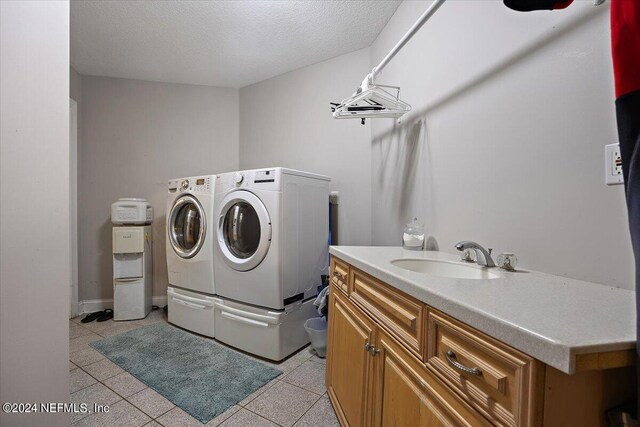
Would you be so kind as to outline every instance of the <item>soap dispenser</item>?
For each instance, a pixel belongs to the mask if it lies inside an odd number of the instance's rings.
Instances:
[[[417,218],[414,217],[411,222],[407,223],[405,226],[403,236],[403,248],[411,250],[423,250],[425,242],[425,229],[424,224],[419,223]]]

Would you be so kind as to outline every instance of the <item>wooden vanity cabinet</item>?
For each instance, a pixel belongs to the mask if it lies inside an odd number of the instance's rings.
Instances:
[[[461,399],[447,390],[446,386],[397,341],[382,329],[378,329],[374,353],[374,384],[372,389],[374,418],[371,426],[423,427],[456,426],[486,426],[491,425]]]
[[[485,419],[461,399],[449,391],[444,383],[428,370],[424,364],[386,331],[378,326],[340,291],[335,283],[330,298],[331,321],[329,325],[326,379],[329,397],[343,426],[393,426],[397,427],[438,426],[489,426]]]
[[[507,346],[492,338],[436,311],[431,311],[428,317],[428,342],[427,359],[429,367],[449,386],[460,393],[481,413],[498,424],[508,426],[531,426],[536,424],[536,415],[533,411],[536,388],[541,381],[537,376],[543,368],[540,363],[531,357]],[[469,369],[478,371],[475,373],[464,370]]]
[[[392,288],[369,275],[356,269],[350,269],[351,286],[350,299],[366,313],[379,323],[385,326],[387,330],[401,342],[408,346],[411,352],[417,357],[422,359],[425,352],[426,341],[424,335],[426,314],[426,306],[421,302]]]
[[[330,398],[334,404],[335,410],[343,425],[353,427],[370,426],[367,401],[368,391],[371,386],[373,367],[373,362],[365,347],[374,342],[374,324],[368,317],[353,306],[339,291],[339,285],[332,282],[329,303],[329,309],[331,320],[328,329],[328,342],[332,343],[327,348],[326,384]]]
[[[346,295],[350,294],[349,293],[349,286],[350,272],[349,265],[332,256],[331,263],[331,283],[335,286]]]
[[[326,380],[328,394],[342,426],[387,427],[491,426],[538,427],[605,426],[604,410],[630,399],[635,393],[634,371],[628,351],[579,357],[577,363],[583,370],[573,375],[567,375],[477,330],[442,313],[332,256],[332,274],[329,313]]]

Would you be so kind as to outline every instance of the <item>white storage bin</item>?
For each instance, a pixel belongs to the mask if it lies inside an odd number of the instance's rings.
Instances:
[[[316,352],[319,357],[325,358],[326,354],[327,325],[327,322],[324,318],[318,317],[309,319],[305,322],[304,327],[308,334],[311,341],[311,345]]]

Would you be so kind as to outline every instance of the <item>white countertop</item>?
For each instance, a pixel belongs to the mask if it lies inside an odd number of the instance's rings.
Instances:
[[[487,280],[457,279],[431,276],[406,270],[391,264],[392,259],[429,259],[459,262],[460,257],[442,252],[405,250],[399,247],[375,247],[331,246],[330,253],[359,269],[449,315],[535,358],[568,374],[575,372],[575,355],[635,348],[635,292],[618,288],[542,273],[523,270],[511,273],[496,267],[490,270],[500,278]]]

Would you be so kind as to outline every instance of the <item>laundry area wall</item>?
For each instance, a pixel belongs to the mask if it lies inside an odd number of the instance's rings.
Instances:
[[[610,187],[604,185],[604,145],[617,141],[614,114],[608,7],[595,8],[591,2],[577,2],[564,11],[516,13],[499,2],[447,2],[388,65],[377,82],[401,86],[401,98],[412,105],[412,111],[399,124],[390,119],[354,120],[334,120],[328,102],[337,102],[353,93],[361,81],[427,8],[431,2],[403,2],[372,46],[238,89],[82,76],[81,95],[79,197],[80,301],[112,298],[109,205],[119,197],[146,197],[154,206],[154,296],[165,296],[167,283],[165,258],[166,182],[168,178],[282,165],[332,176],[331,190],[339,191],[339,245],[400,245],[403,224],[416,215],[436,238],[441,250],[453,252],[456,241],[470,239],[498,252],[515,251],[521,267],[632,289],[633,268],[622,186]]]
[[[79,301],[111,299],[113,294],[110,209],[111,203],[122,197],[143,197],[150,201],[154,209],[153,233],[154,279],[154,296],[166,296],[167,279],[165,245],[167,181],[172,178],[238,170],[238,89],[162,83],[113,78],[82,76],[82,147],[79,164]]]
[[[370,123],[363,126],[354,120],[334,121],[330,111],[330,102],[337,102],[354,91],[370,67],[369,49],[364,49],[306,67],[240,89],[240,160],[241,170],[271,166],[282,166],[331,176],[331,189],[339,192],[339,245],[371,245],[371,174]]]
[[[167,180],[171,178],[272,166],[280,166],[309,171],[332,176],[331,188],[340,192],[340,244],[366,245],[371,243],[371,192],[370,123],[364,126],[351,121],[338,123],[331,117],[329,101],[335,101],[354,90],[362,74],[369,70],[370,54],[368,48],[239,89],[163,83],[124,79],[74,75],[72,69],[72,87],[81,81],[81,90],[72,91],[82,110],[79,155],[79,299],[86,302],[110,300],[113,296],[110,206],[118,197],[146,197],[154,206],[154,296],[166,296],[167,281],[165,237]]]
[[[615,117],[608,6],[595,7],[591,1],[574,2],[567,10],[519,13],[506,8],[501,2],[447,2],[384,70],[377,82],[402,86],[401,98],[412,105],[413,111],[398,125],[391,120],[372,120],[372,241],[374,245],[396,245],[404,224],[414,215],[426,223],[428,232],[436,236],[441,250],[455,252],[452,245],[461,240],[473,240],[498,252],[515,252],[523,267],[624,288],[633,289],[633,261],[627,225],[623,186],[604,185],[604,145],[617,142]],[[428,6],[430,2],[403,2],[371,48],[371,66],[377,64]]]

